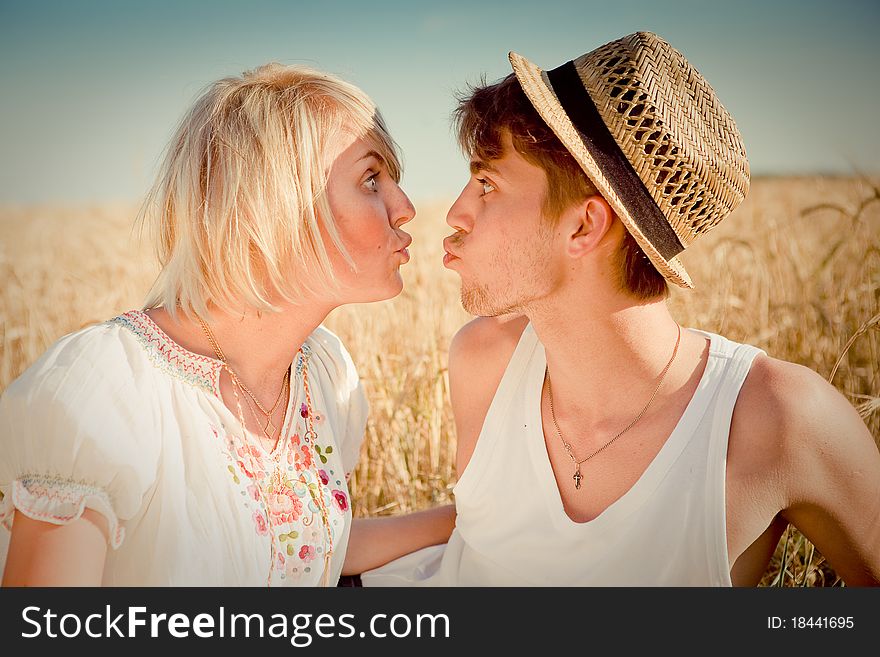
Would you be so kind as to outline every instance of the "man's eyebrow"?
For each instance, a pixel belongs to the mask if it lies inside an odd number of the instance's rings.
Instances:
[[[371,157],[375,158],[382,166],[386,166],[386,161],[384,157],[375,150],[370,150],[355,162],[359,162],[362,160],[367,159]]]
[[[487,162],[480,160],[474,160],[470,162],[470,171],[472,175],[474,175],[482,171],[486,171],[494,173],[498,173],[498,170],[493,166]]]

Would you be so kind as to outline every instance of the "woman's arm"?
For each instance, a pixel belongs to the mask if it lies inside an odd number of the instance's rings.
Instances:
[[[86,508],[81,517],[65,526],[34,520],[16,511],[14,516],[11,537],[1,586],[101,586],[108,541],[108,523],[102,514]]]
[[[353,520],[346,556],[342,571],[342,575],[354,575],[379,567],[395,559],[428,546],[446,543],[455,525],[455,506],[451,504],[422,511],[397,516],[374,518],[359,518]]]

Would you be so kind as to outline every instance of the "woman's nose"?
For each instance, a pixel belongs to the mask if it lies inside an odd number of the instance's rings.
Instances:
[[[406,193],[398,186],[397,189],[398,194],[395,203],[394,210],[392,214],[395,226],[400,226],[412,220],[416,216],[416,211],[412,203]]]

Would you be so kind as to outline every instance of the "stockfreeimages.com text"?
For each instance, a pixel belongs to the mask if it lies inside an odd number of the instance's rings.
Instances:
[[[113,611],[107,604],[104,613],[81,614],[67,613],[60,615],[50,610],[35,606],[24,607],[21,616],[29,628],[20,635],[24,638],[55,637],[127,638],[160,637],[186,638],[192,635],[201,638],[250,637],[288,638],[292,646],[299,647],[309,646],[315,638],[389,637],[400,638],[409,637],[450,638],[450,621],[446,614],[418,614],[412,617],[406,614],[373,614],[363,629],[358,630],[354,614],[320,614],[300,613],[289,616],[278,612],[268,616],[258,613],[227,613],[224,607],[220,607],[215,614],[201,613],[192,616],[182,613],[149,613],[144,606],[132,606],[119,613]]]

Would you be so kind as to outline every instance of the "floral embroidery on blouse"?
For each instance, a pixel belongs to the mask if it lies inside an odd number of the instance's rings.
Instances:
[[[307,563],[313,560],[317,555],[315,546],[309,545],[304,545],[300,548],[298,556],[303,562]]]
[[[345,515],[349,508],[346,493],[338,489],[340,479],[331,468],[329,457],[334,453],[332,444],[321,444],[321,430],[326,417],[323,411],[313,407],[311,413],[304,402],[293,408],[293,416],[287,438],[269,455],[253,444],[242,444],[241,435],[233,435],[222,427],[211,427],[216,439],[223,441],[222,450],[227,460],[227,470],[253,523],[255,534],[272,538],[274,557],[272,566],[273,576],[295,581],[321,567],[327,539],[321,512],[322,505],[329,512],[330,534],[334,542],[346,524]],[[219,377],[222,365],[219,361],[186,350],[175,342],[143,311],[134,310],[110,321],[133,332],[155,366],[173,376],[222,399],[219,390]],[[304,344],[294,366],[294,376],[301,378],[313,350],[308,344]],[[318,435],[307,433],[309,420]]]
[[[234,451],[224,450],[229,462],[228,469],[233,482],[240,490],[242,499],[251,513],[255,531],[260,537],[273,533],[279,547],[273,569],[284,579],[298,579],[312,571],[311,562],[321,556],[327,547],[320,505],[315,502],[315,496],[320,495],[326,508],[330,511],[331,533],[335,540],[338,534],[339,521],[349,509],[346,492],[330,487],[332,471],[316,470],[307,445],[303,445],[298,434],[292,434],[275,454],[267,455],[252,446],[240,447]],[[215,427],[212,432],[218,440],[224,438]],[[231,438],[226,435],[227,444]]]
[[[316,567],[322,568],[321,559],[326,548],[326,532],[321,514],[322,505],[328,510],[331,536],[336,540],[349,507],[347,494],[338,488],[340,480],[328,465],[328,456],[334,452],[332,445],[319,446],[320,435],[313,445],[306,437],[308,410],[304,405],[299,407],[288,436],[270,455],[253,445],[239,445],[240,437],[222,434],[217,428],[213,428],[214,437],[224,441],[229,473],[252,517],[255,531],[259,536],[272,535],[278,543],[272,570],[282,578],[296,580],[308,574]],[[301,372],[301,357],[296,371]],[[315,418],[324,415],[314,410]]]

